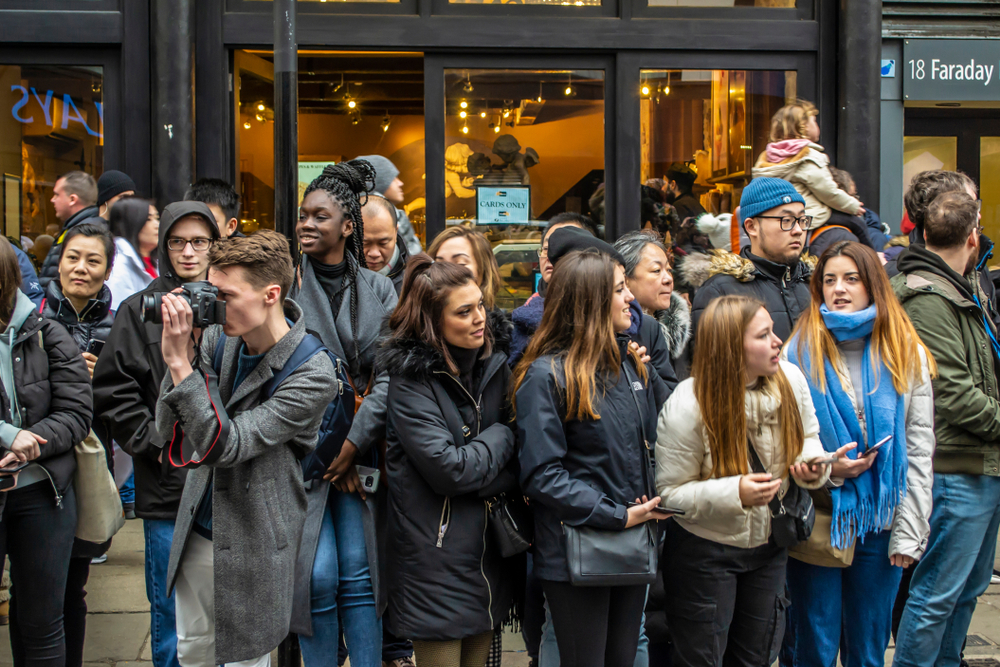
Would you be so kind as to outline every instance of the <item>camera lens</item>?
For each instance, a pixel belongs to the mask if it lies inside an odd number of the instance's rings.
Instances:
[[[162,318],[161,302],[164,292],[154,292],[150,294],[143,295],[141,303],[141,311],[142,321],[146,323],[162,324]]]

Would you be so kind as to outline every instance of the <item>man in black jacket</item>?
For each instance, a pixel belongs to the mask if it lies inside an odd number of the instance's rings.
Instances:
[[[363,251],[369,269],[387,277],[391,280],[398,296],[401,292],[406,264],[410,256],[405,243],[397,229],[397,213],[394,205],[384,197],[376,194],[369,194],[365,204],[362,208],[362,214],[364,225],[364,236]]]
[[[673,205],[681,222],[690,217],[696,218],[707,212],[695,196],[692,191],[697,175],[687,163],[676,162],[669,165],[665,175],[666,179],[666,203]]]
[[[94,374],[95,412],[118,444],[133,457],[136,492],[136,515],[144,520],[147,596],[151,604],[152,654],[155,667],[178,667],[174,599],[167,595],[167,569],[176,516],[185,480],[185,470],[171,467],[162,454],[164,443],[155,430],[155,412],[161,382],[167,370],[160,349],[162,325],[143,321],[142,302],[147,294],[171,291],[182,284],[207,279],[210,244],[221,237],[215,218],[206,204],[199,202],[176,202],[165,207],[161,215],[159,230],[159,257],[160,277],[121,303],[103,354],[99,358]]]
[[[784,341],[788,338],[799,316],[810,304],[809,280],[812,268],[800,259],[812,218],[805,215],[805,201],[790,183],[781,179],[762,177],[753,180],[743,191],[740,202],[740,216],[752,244],[738,255],[717,252],[713,258],[709,277],[695,294],[692,310],[692,340],[696,340],[696,328],[703,310],[717,297],[734,294],[756,298],[764,303],[774,322],[773,332]]]
[[[47,288],[49,281],[58,278],[58,267],[63,239],[68,230],[90,218],[98,217],[98,210],[95,204],[97,200],[98,192],[97,184],[93,177],[81,171],[74,171],[61,176],[55,183],[51,200],[57,218],[63,222],[63,227],[45,258],[39,276],[39,281],[43,290]]]

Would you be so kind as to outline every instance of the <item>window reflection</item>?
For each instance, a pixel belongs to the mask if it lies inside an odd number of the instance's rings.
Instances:
[[[651,7],[675,7],[679,6],[696,7],[759,7],[782,8],[792,8],[796,7],[796,0],[649,0],[647,4]]]
[[[0,66],[0,94],[4,110],[0,117],[0,162],[2,168],[3,234],[20,243],[29,254],[33,254],[34,240],[41,236],[57,234],[61,225],[50,202],[53,187],[59,176],[70,171],[83,170],[96,178],[103,172],[104,121],[102,68],[81,66]]]

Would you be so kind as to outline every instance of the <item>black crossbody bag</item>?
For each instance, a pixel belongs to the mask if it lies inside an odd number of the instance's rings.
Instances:
[[[768,504],[771,515],[771,534],[777,546],[787,548],[809,539],[815,523],[815,508],[811,495],[797,484],[793,476],[789,475],[789,486],[784,498],[779,498],[777,492]],[[752,466],[754,473],[767,473],[753,445],[748,437],[747,442]]]
[[[570,581],[574,586],[626,586],[651,584],[655,581],[658,561],[656,521],[647,521],[622,531],[605,530],[583,526],[562,525],[566,543],[566,555]],[[648,499],[653,497],[650,480],[652,459],[645,429],[644,413],[632,384],[640,381],[626,360],[622,365],[629,383],[629,389],[638,410],[644,450],[640,451],[643,483]]]

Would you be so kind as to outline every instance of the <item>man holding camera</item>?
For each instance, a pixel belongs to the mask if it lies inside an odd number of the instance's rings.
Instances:
[[[162,355],[169,371],[162,382],[155,423],[162,438],[171,440],[167,452],[171,465],[192,467],[181,501],[170,560],[167,584],[176,591],[178,658],[182,667],[204,667],[233,663],[267,667],[271,651],[287,636],[291,618],[295,563],[305,521],[306,499],[300,460],[314,448],[325,408],[339,393],[332,360],[322,351],[307,354],[297,349],[307,336],[302,309],[286,296],[295,276],[286,238],[278,232],[263,229],[252,236],[221,241],[211,248],[209,280],[225,303],[225,310],[215,307],[208,284],[162,296]]]
[[[162,324],[143,321],[142,298],[155,292],[169,292],[184,283],[205,280],[208,270],[210,245],[221,237],[215,219],[208,206],[200,202],[177,202],[164,207],[159,226],[158,264],[160,275],[142,291],[126,299],[119,308],[104,351],[96,365],[94,376],[94,394],[95,412],[114,439],[133,459],[135,469],[136,515],[144,520],[146,593],[151,606],[151,645],[154,667],[178,667],[174,599],[167,591],[167,570],[176,516],[185,481],[186,470],[172,467],[161,453],[165,442],[156,432],[154,418],[161,382],[167,371],[160,349]]]

